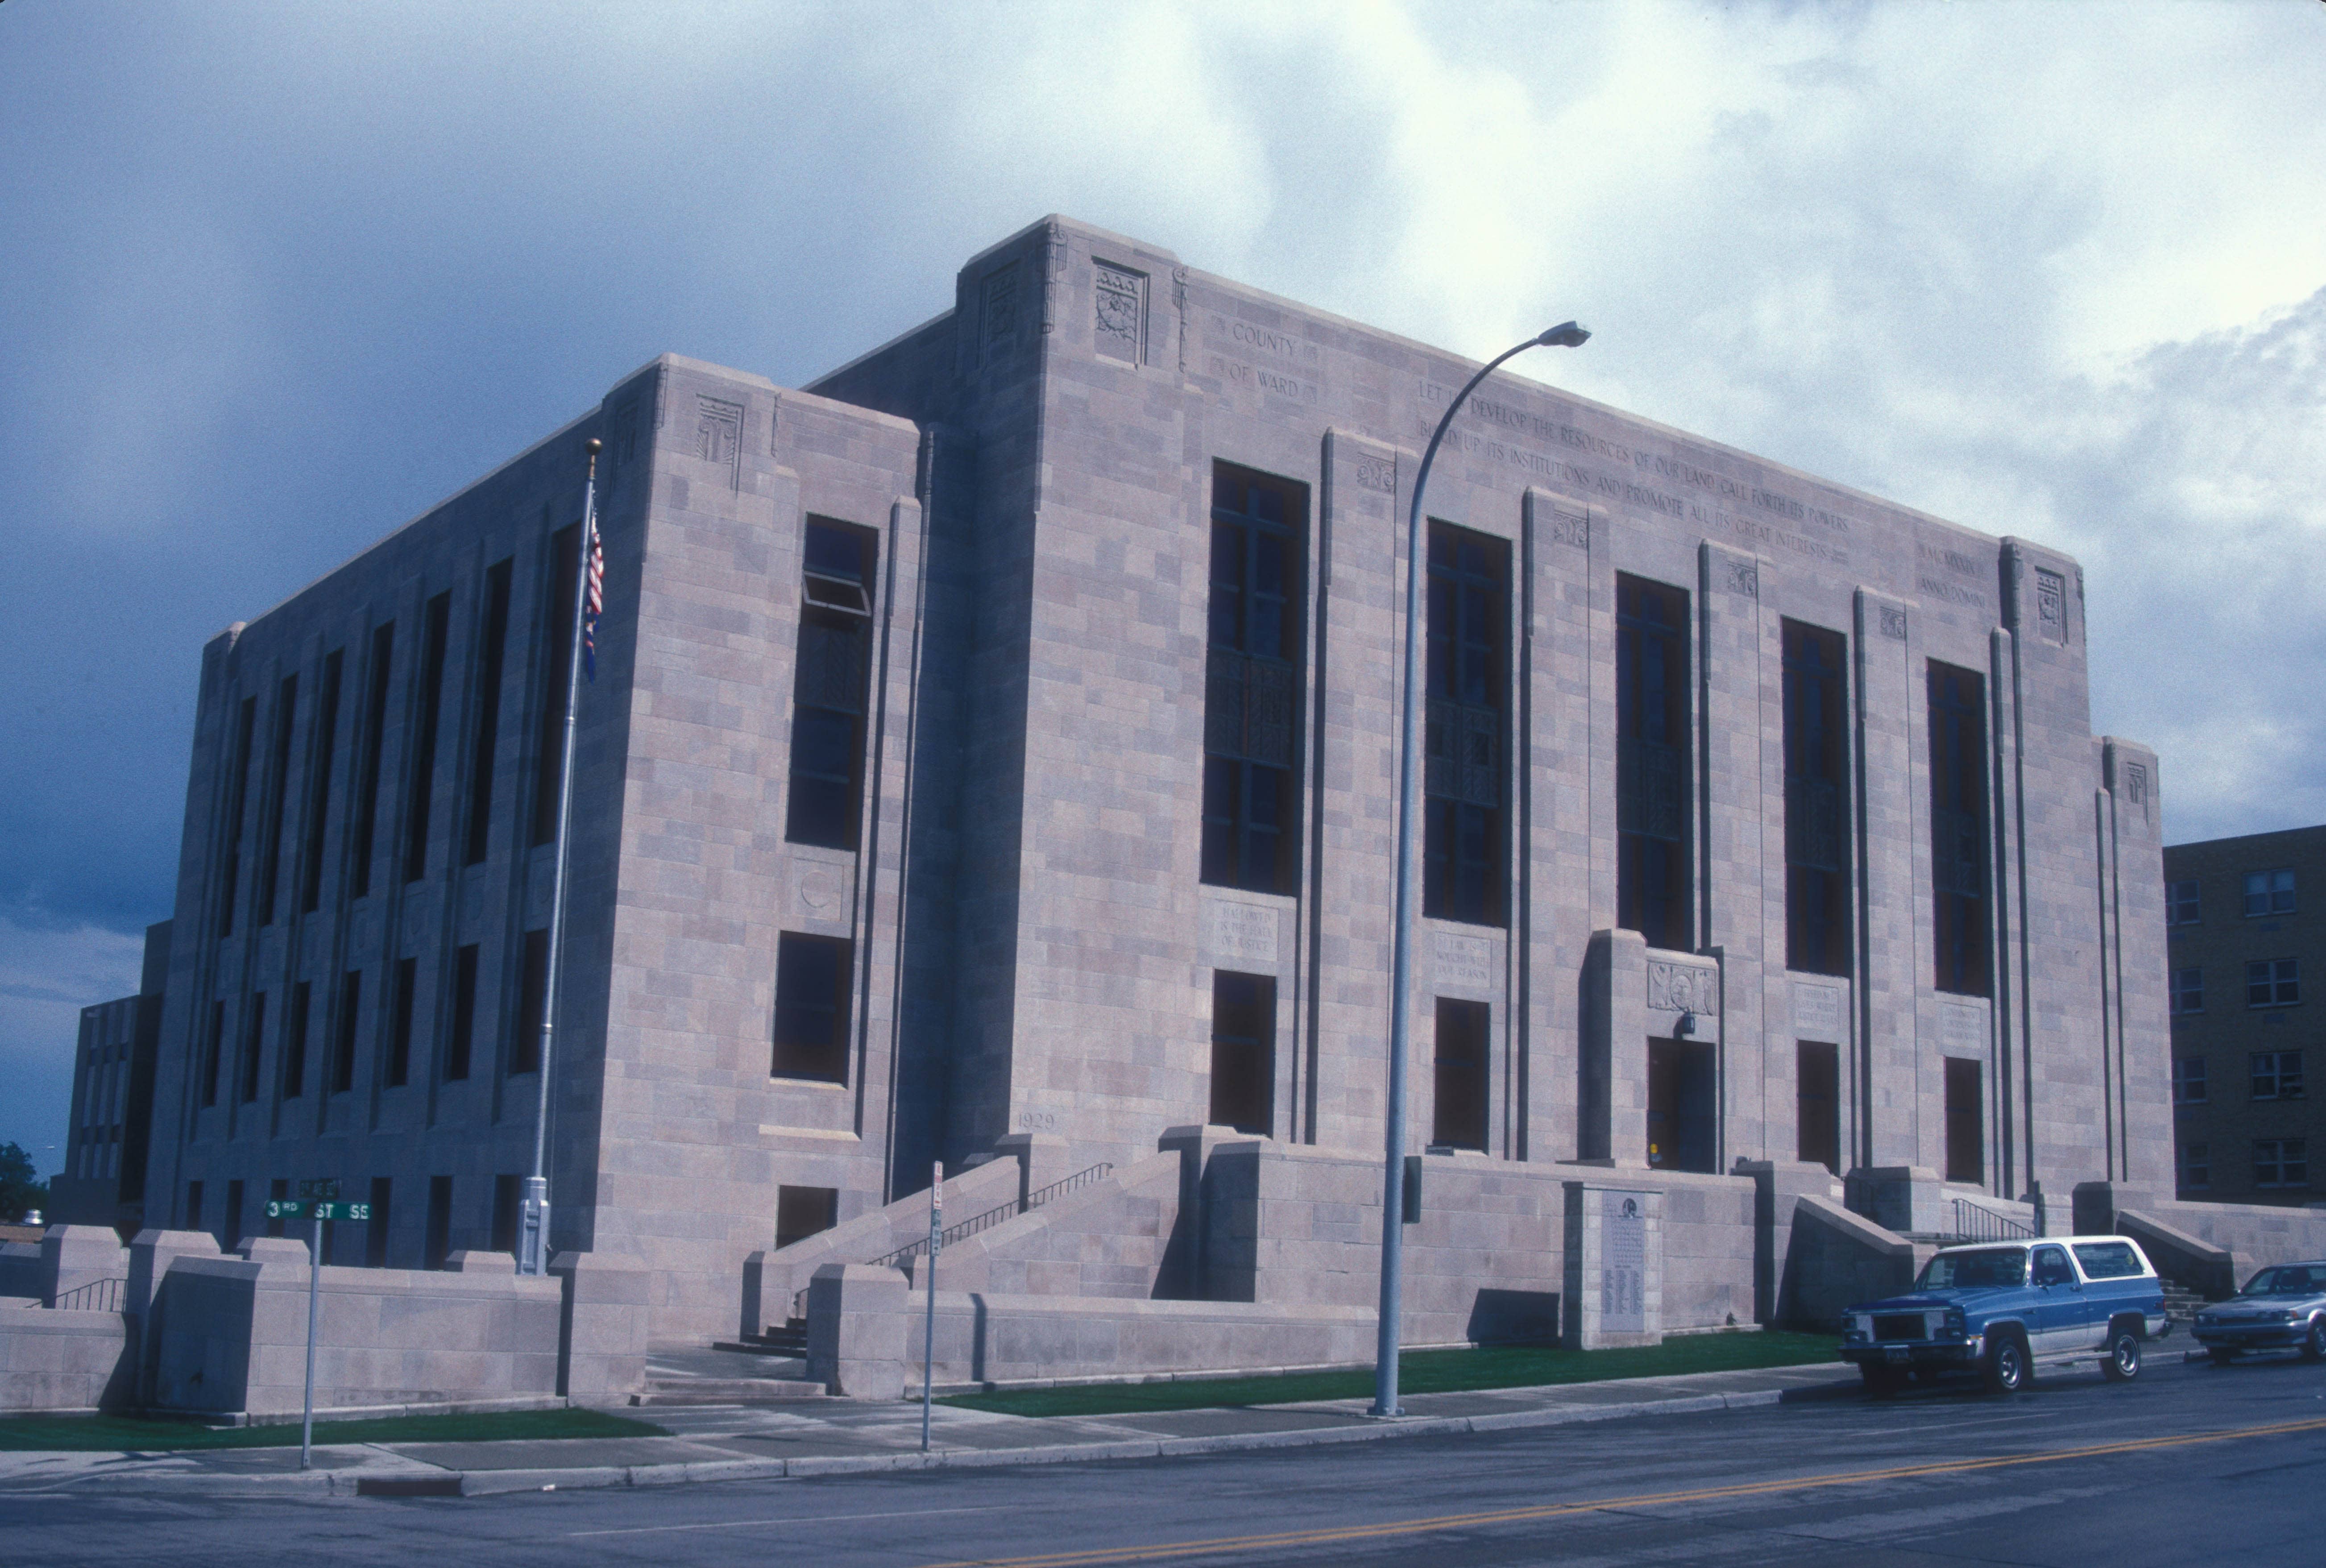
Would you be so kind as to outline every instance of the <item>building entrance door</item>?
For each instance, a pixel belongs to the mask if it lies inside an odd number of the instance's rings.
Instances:
[[[1823,1164],[1833,1173],[1839,1174],[1839,1134],[1838,1047],[1830,1043],[1797,1041],[1797,1160]]]
[[[1944,1078],[1947,1181],[1984,1184],[1981,1064],[1975,1060],[1949,1058],[1944,1061]]]
[[[1715,1171],[1716,1065],[1712,1045],[1696,1041],[1652,1040],[1649,1042],[1647,1134],[1650,1166],[1654,1168],[1709,1173]]]

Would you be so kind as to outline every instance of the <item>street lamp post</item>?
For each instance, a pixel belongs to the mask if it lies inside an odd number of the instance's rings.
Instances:
[[[1400,1415],[1399,1391],[1406,1098],[1414,906],[1413,868],[1415,822],[1421,783],[1421,759],[1418,738],[1422,677],[1423,545],[1424,495],[1436,454],[1458,409],[1485,378],[1518,354],[1536,346],[1580,347],[1591,333],[1571,320],[1514,346],[1480,369],[1449,403],[1425,451],[1413,488],[1409,523],[1403,680],[1400,702],[1400,765],[1398,801],[1392,975],[1376,1395],[1369,1414],[1382,1417]]]

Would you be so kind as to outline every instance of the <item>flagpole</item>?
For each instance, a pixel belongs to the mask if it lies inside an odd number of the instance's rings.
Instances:
[[[545,1170],[546,1126],[550,1106],[550,1078],[562,956],[570,851],[578,700],[582,667],[585,611],[589,602],[596,537],[594,473],[601,443],[593,437],[584,444],[588,456],[582,529],[578,544],[561,762],[551,919],[547,935],[544,984],[536,1066],[537,1093],[533,1161],[522,1198],[516,1273],[538,1277],[546,1273],[550,1201]]]

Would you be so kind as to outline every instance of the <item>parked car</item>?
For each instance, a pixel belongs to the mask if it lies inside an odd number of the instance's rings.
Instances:
[[[2160,1279],[2136,1242],[2121,1236],[2089,1236],[1972,1245],[1942,1249],[1927,1263],[1911,1293],[1847,1308],[1840,1355],[1858,1367],[1868,1387],[1878,1394],[1893,1391],[1910,1376],[1977,1370],[1991,1390],[2008,1394],[2023,1387],[2036,1371],[2096,1361],[2108,1380],[2127,1381],[2139,1374],[2144,1342],[2171,1332]]]
[[[2241,1351],[2296,1349],[2309,1360],[2326,1358],[2326,1261],[2277,1265],[2260,1270],[2234,1299],[2203,1308],[2195,1316],[2191,1333],[2217,1364],[2228,1364]]]

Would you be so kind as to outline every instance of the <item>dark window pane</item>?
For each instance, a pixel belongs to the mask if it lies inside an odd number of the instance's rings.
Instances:
[[[850,975],[852,954],[850,941],[782,932],[778,944],[772,1076],[839,1082],[846,1081]]]

